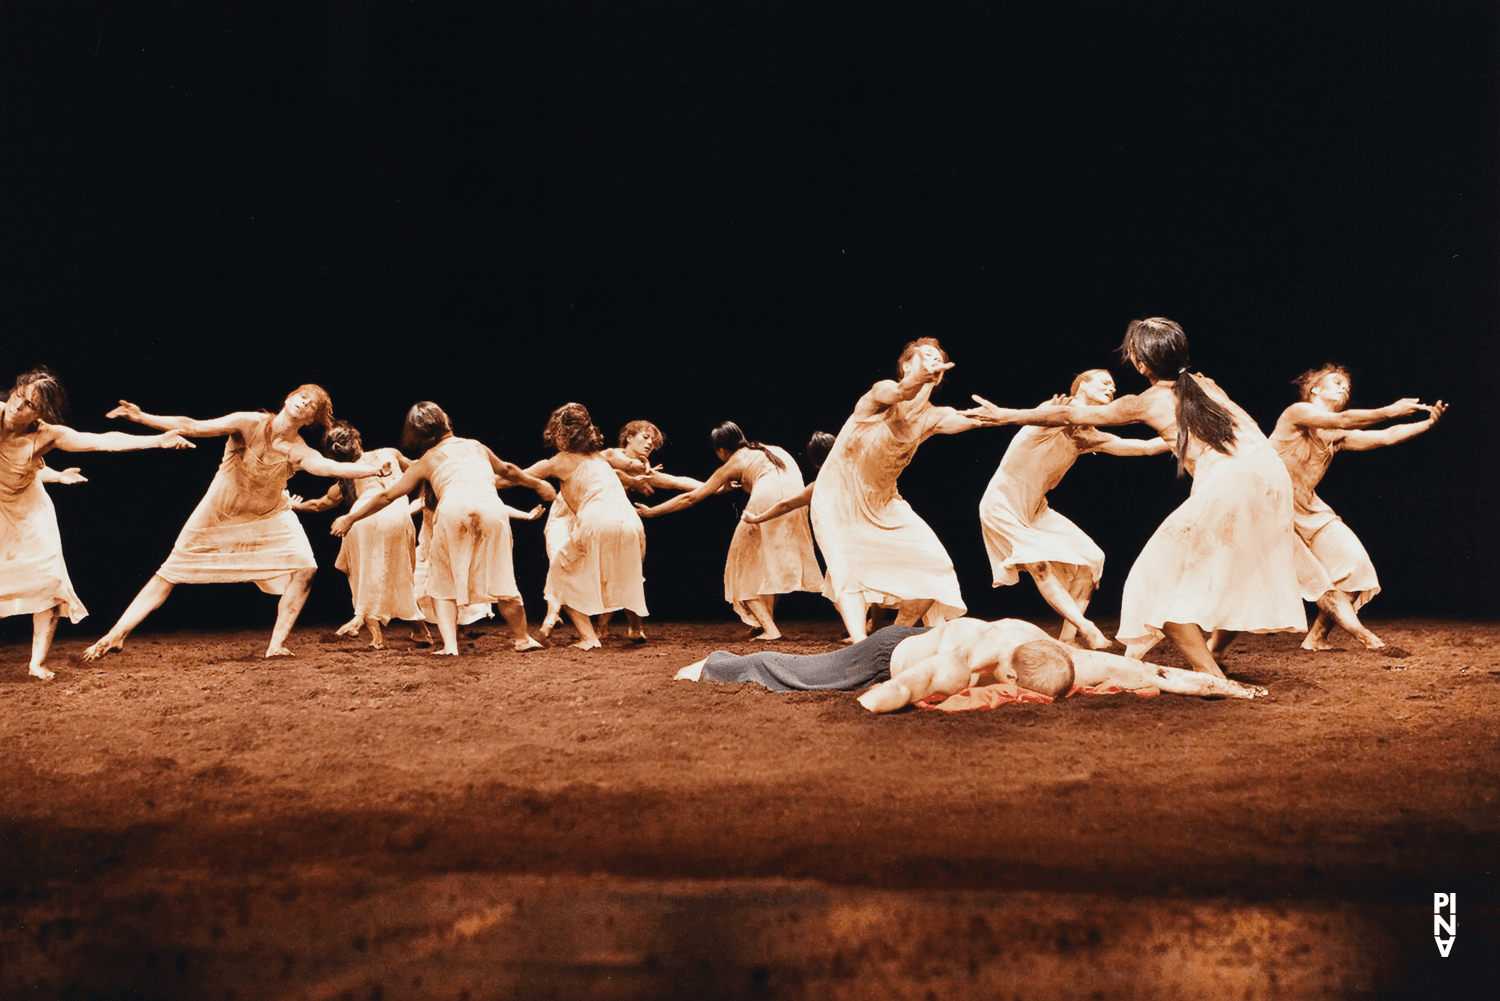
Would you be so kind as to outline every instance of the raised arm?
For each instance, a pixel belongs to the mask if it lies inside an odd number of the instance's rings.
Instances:
[[[1356,429],[1424,410],[1431,412],[1432,408],[1423,405],[1415,398],[1406,398],[1381,408],[1367,409],[1349,409],[1337,412],[1329,411],[1307,402],[1296,403],[1287,408],[1278,420],[1278,425],[1285,423],[1295,426],[1334,430]]]
[[[193,443],[183,438],[181,432],[172,430],[156,435],[135,435],[123,432],[90,433],[77,431],[62,425],[44,425],[38,440],[38,454],[44,454],[54,448],[72,452],[122,452],[156,448],[173,449],[194,448]]]
[[[682,493],[652,508],[638,502],[635,507],[642,517],[652,517],[669,513],[689,507],[718,492],[726,484],[741,477],[745,463],[745,453],[751,450],[742,448],[733,455],[712,474],[708,479],[688,492]]]
[[[758,524],[785,515],[801,508],[809,506],[812,498],[815,482],[806,484],[802,491],[795,496],[779,502],[760,514],[752,516],[747,511],[742,516],[741,520],[748,524]]]
[[[548,504],[556,498],[556,489],[544,479],[535,475],[529,470],[524,470],[515,464],[501,459],[485,445],[485,453],[496,476],[504,480],[508,485],[528,487],[537,493]]]
[[[247,412],[238,412],[210,420],[198,420],[181,416],[164,416],[145,413],[135,404],[121,399],[118,406],[107,413],[108,418],[124,418],[163,431],[176,431],[191,437],[216,437],[243,431],[264,419],[265,415]]]
[[[868,408],[861,406],[855,409],[867,409],[871,414],[899,403],[915,399],[925,387],[936,383],[946,371],[954,367],[954,363],[942,361],[939,355],[930,349],[924,349],[916,352],[912,357],[912,363],[900,380],[883,380],[874,384],[860,404],[868,403]]]
[[[1342,447],[1347,450],[1366,450],[1401,443],[1427,431],[1438,422],[1448,406],[1441,401],[1437,401],[1429,410],[1429,415],[1426,420],[1398,425],[1377,431],[1350,431],[1343,436]]]

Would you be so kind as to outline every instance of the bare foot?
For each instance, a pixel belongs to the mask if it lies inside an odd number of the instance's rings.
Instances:
[[[782,638],[782,634],[778,631],[773,634],[769,632],[763,632],[759,635],[753,636],[750,638],[755,641],[767,641],[778,640]]]
[[[513,644],[513,649],[518,652],[523,652],[540,649],[544,648],[542,643],[538,642],[535,638],[528,636],[524,639],[516,639]]]
[[[1335,649],[1336,648],[1323,637],[1315,638],[1309,634],[1304,640],[1301,645],[1301,649],[1311,651],[1326,651]]]
[[[1083,637],[1088,643],[1090,647],[1095,650],[1102,650],[1111,646],[1112,641],[1107,637],[1096,627],[1088,623],[1089,628],[1082,633]]]
[[[375,650],[383,650],[387,648],[384,643],[379,641],[373,641],[369,644],[369,648]]]
[[[539,629],[537,635],[544,640],[549,639],[554,627],[557,623],[544,622]]]
[[[358,621],[353,621],[340,626],[335,632],[335,636],[354,636],[358,635],[361,625]]]
[[[430,654],[436,656],[458,656],[460,652],[456,649],[437,649],[430,651]]]
[[[100,659],[109,652],[122,650],[124,639],[111,641],[109,637],[105,637],[85,649],[82,657],[87,663]]]
[[[707,660],[701,660],[682,668],[674,674],[673,680],[682,680],[699,681],[701,678],[701,674]]]
[[[746,640],[758,638],[760,634],[764,631],[763,627],[757,625],[748,628],[746,631],[741,638]]]
[[[638,644],[645,643],[647,638],[643,631],[638,633],[627,633],[627,638],[630,642]]]
[[[48,669],[40,665],[32,664],[29,668],[29,674],[32,676],[42,680],[51,680],[55,677],[55,673]]]
[[[273,657],[292,657],[296,655],[284,645],[271,645],[267,650],[265,657],[269,659]]]
[[[602,643],[597,639],[591,640],[582,639],[571,645],[572,649],[587,650],[597,649],[602,647]]]

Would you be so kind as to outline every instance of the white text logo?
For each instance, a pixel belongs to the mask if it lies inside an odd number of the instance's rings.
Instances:
[[[1434,938],[1442,958],[1448,957],[1455,940],[1458,923],[1456,915],[1456,893],[1434,893]],[[1447,909],[1447,917],[1442,916],[1445,908]]]

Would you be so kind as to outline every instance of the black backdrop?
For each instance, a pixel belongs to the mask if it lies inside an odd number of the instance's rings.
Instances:
[[[1112,364],[1123,393],[1145,385],[1110,356],[1130,318],[1163,313],[1186,325],[1197,362],[1269,429],[1300,370],[1337,359],[1354,369],[1356,405],[1445,397],[1455,409],[1434,432],[1397,449],[1339,457],[1322,492],[1368,544],[1386,587],[1371,613],[1492,615],[1495,503],[1486,405],[1495,370],[1497,8],[1495,3],[535,4],[8,4],[0,9],[0,101],[5,259],[0,331],[9,370],[52,364],[73,396],[72,426],[100,431],[116,398],[192,417],[276,406],[297,383],[318,381],[371,445],[393,444],[406,405],[438,400],[466,433],[523,465],[544,455],[539,432],[552,406],[581,400],[608,435],[634,417],[655,420],[671,439],[659,456],[673,471],[704,476],[715,466],[706,432],[724,418],[799,454],[811,430],[834,430],[911,336],[938,335],[957,362],[937,400],[964,407],[972,391],[1013,406],[1041,401],[1083,368]],[[74,582],[101,633],[160,562],[211,478],[222,444],[204,440],[196,452],[78,456],[90,484],[53,489]],[[975,507],[1012,431],[987,429],[927,443],[902,480],[903,493],[946,542],[975,615],[1045,613],[1030,586],[991,590]],[[1099,614],[1115,614],[1125,570],[1154,527],[1188,492],[1168,458],[1082,460],[1052,499],[1109,554]],[[729,618],[720,590],[721,561],[744,495],[648,523],[648,598],[657,617]],[[273,602],[244,584],[179,589],[150,626],[270,625]],[[323,569],[303,621],[336,621],[349,609],[325,515],[306,519]],[[534,616],[545,571],[539,525],[516,524],[516,566]],[[786,614],[832,616],[826,601],[804,594]],[[328,482],[299,475],[294,490],[320,493]]]

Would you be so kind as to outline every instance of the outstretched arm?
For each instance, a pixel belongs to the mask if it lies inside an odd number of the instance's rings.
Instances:
[[[1166,441],[1159,437],[1152,439],[1129,439],[1102,432],[1097,432],[1098,437],[1102,440],[1087,451],[1120,456],[1146,456],[1167,453],[1172,449]]]
[[[173,449],[194,448],[193,443],[183,438],[181,432],[172,430],[156,435],[135,435],[123,432],[90,433],[77,431],[62,425],[45,425],[39,438],[38,453],[44,454],[54,448],[72,452],[98,451],[103,452],[122,452],[156,448]]]
[[[366,457],[357,463],[342,462],[331,460],[320,454],[304,443],[293,443],[289,456],[295,469],[307,472],[313,475],[331,478],[343,477],[354,478],[389,474],[395,464],[388,458]]]
[[[931,360],[923,350],[914,355],[910,370],[899,380],[883,380],[876,383],[866,395],[875,413],[898,403],[913,400],[928,384],[935,384],[947,370],[954,367],[954,363]]]
[[[1416,398],[1404,398],[1384,407],[1371,409],[1352,409],[1336,412],[1328,411],[1307,402],[1296,403],[1286,409],[1277,423],[1285,422],[1296,426],[1335,430],[1356,429],[1424,410],[1431,412],[1432,408],[1421,404]]]
[[[334,483],[323,497],[312,500],[304,500],[298,497],[292,496],[291,510],[302,513],[313,513],[327,511],[336,507],[342,501],[342,491],[339,483]]]
[[[1173,694],[1216,696],[1247,699],[1267,696],[1266,688],[1247,685],[1201,672],[1153,665],[1102,651],[1070,650],[1074,668],[1075,685],[1079,687],[1114,685],[1129,690],[1135,690],[1154,687]]]
[[[1429,416],[1426,420],[1399,425],[1377,431],[1350,431],[1343,437],[1342,448],[1349,450],[1366,450],[1401,443],[1425,432],[1435,425],[1447,408],[1443,401],[1438,401],[1429,409]]]
[[[509,505],[502,505],[508,518],[515,520],[522,520],[533,521],[539,518],[543,514],[544,510],[543,505],[536,505],[529,511],[524,512]]]
[[[384,491],[367,493],[356,502],[350,512],[334,520],[330,532],[336,536],[345,536],[354,523],[380,511],[393,502],[409,494],[427,479],[429,466],[424,458],[413,463],[403,475]]]
[[[501,459],[485,445],[485,453],[496,476],[504,479],[508,485],[528,487],[538,494],[542,500],[549,503],[556,498],[556,490],[550,483],[513,463]]]
[[[671,499],[653,507],[637,503],[636,508],[642,517],[652,517],[673,512],[693,505],[719,491],[721,487],[729,482],[740,478],[745,463],[743,454],[748,449],[742,449],[733,455],[710,476],[708,480],[688,492],[679,494]]]
[[[222,436],[245,430],[264,419],[265,415],[247,412],[239,412],[209,420],[198,420],[181,416],[164,416],[145,413],[135,404],[121,399],[118,406],[107,413],[108,418],[124,418],[163,431],[176,431],[191,437],[211,437]]]
[[[974,399],[992,422],[1000,424],[1017,424],[1051,426],[1074,424],[1098,426],[1114,426],[1141,422],[1145,420],[1148,408],[1140,396],[1132,395],[1123,396],[1109,404],[1096,406],[1082,405],[1052,405],[1020,410],[1003,408],[975,394]]]
[[[800,493],[793,497],[779,502],[760,514],[752,516],[747,512],[743,514],[741,520],[748,524],[758,524],[784,515],[796,510],[809,506],[816,482],[807,484]]]

